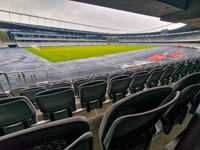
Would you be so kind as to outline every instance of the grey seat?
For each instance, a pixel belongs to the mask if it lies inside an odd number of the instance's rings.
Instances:
[[[130,82],[129,88],[131,93],[136,93],[134,92],[142,91],[145,87],[146,82],[149,76],[149,72],[145,71],[141,71],[143,72],[140,72],[133,74],[131,84]]]
[[[0,134],[1,136],[7,134],[21,130],[30,127],[32,123],[32,117],[33,119],[36,115],[35,111],[32,107],[27,101],[22,98],[17,100],[11,101],[6,103],[4,99],[4,102],[0,101],[0,115],[1,113],[0,122]]]
[[[13,97],[17,96],[20,96],[20,91],[24,90],[25,89],[27,88],[15,88],[17,89],[12,89],[11,88],[10,93]]]
[[[145,91],[142,91],[125,98],[119,101],[114,104],[108,109],[104,115],[103,119],[100,126],[99,133],[100,142],[103,150],[147,150],[149,149],[152,137],[155,132],[155,124],[166,110],[176,102],[180,94],[179,92],[172,96],[172,88],[168,87],[155,87],[157,88],[152,88]]]
[[[50,86],[50,89],[63,87],[70,88],[71,87],[71,83],[65,82],[61,82],[63,83],[57,83]]]
[[[47,89],[43,87],[37,87],[35,88],[28,88],[20,91],[20,96],[24,96],[28,98],[35,106],[37,109],[37,106],[35,100],[36,94],[42,91],[45,91]]]
[[[167,145],[163,150],[198,150],[200,149],[200,145],[199,141],[200,137],[200,112],[199,112],[194,115],[186,128],[173,140],[168,144]]]
[[[108,78],[107,75],[96,75],[98,76],[94,76],[93,79],[94,80],[103,80],[107,81]]]
[[[105,101],[105,96],[107,84],[106,81],[102,80],[98,80],[96,81],[92,81],[81,85],[80,88],[80,92],[79,90],[81,106],[83,108],[87,108],[87,112],[90,112],[90,110],[98,108],[102,108],[103,101]]]
[[[115,77],[117,77],[121,75],[120,73],[113,73],[108,76],[108,81]]]
[[[193,111],[195,111],[194,107],[195,109],[199,105],[199,101],[196,102],[195,96],[200,92],[200,84],[198,84],[200,80],[200,73],[194,73],[196,74],[189,75],[181,79],[173,86],[173,90],[174,92],[179,91],[181,91],[181,95],[178,100],[176,104],[167,111],[163,116],[161,120],[163,125],[163,130],[165,134],[169,134],[171,130],[175,124],[182,124],[182,123],[184,120],[186,115],[189,111],[189,109],[188,105],[191,104],[192,104]]]
[[[175,66],[175,69],[171,75],[171,82],[176,82],[180,77],[180,75],[185,66],[183,64],[179,64]]]
[[[72,116],[72,112],[76,110],[74,92],[72,88],[55,88],[57,89],[52,89],[41,92],[36,95],[36,102],[39,108],[43,114],[44,119],[51,119],[49,120],[54,121],[60,119],[61,119]]]
[[[11,95],[7,93],[0,93],[0,99],[11,97]]]
[[[27,102],[30,106],[31,108],[34,112],[34,114],[31,118],[31,124],[33,124],[37,123],[36,112],[36,108],[35,107],[30,100],[25,97],[21,96],[16,96],[18,97],[10,97],[2,99],[0,99],[0,104],[4,104],[17,101],[19,100],[23,100]]]
[[[170,80],[171,75],[173,72],[175,68],[173,66],[169,66],[165,68],[164,67],[164,71],[160,78],[159,84],[162,86],[163,85],[168,85]]]
[[[0,138],[0,149],[5,150],[12,150],[16,149],[25,150],[65,150],[93,150],[93,138],[92,134],[90,130],[89,124],[86,118],[82,117],[72,117],[74,118],[70,118],[57,121],[44,124],[27,129],[1,137]]]
[[[127,90],[132,79],[132,77],[127,75],[123,75],[121,76],[115,77],[113,78],[109,81],[108,92],[110,99],[114,100],[112,101],[115,102],[123,98],[124,98],[127,93]]]
[[[79,79],[75,81],[74,82],[74,87],[75,95],[78,96],[79,96],[79,93],[80,85],[91,81],[88,79]]]
[[[164,71],[163,69],[155,69],[151,71],[149,76],[146,82],[147,88],[157,87],[159,82],[159,80],[161,76]]]

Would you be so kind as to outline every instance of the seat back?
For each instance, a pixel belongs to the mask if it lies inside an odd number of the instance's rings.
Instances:
[[[200,114],[198,113],[196,113],[192,118],[191,120],[185,129],[172,141],[168,144],[167,145],[163,150],[187,150],[191,149],[192,150],[196,150],[200,149],[200,145],[199,141],[200,135],[199,136],[200,130]]]
[[[91,132],[87,132],[81,136],[75,141],[64,150],[93,150],[93,136]]]
[[[108,78],[107,75],[99,75],[94,77],[93,76],[93,80],[103,80],[107,81]]]
[[[175,68],[175,69],[172,74],[171,76],[172,80],[170,81],[174,82],[178,80],[180,76],[181,72],[184,68],[185,67],[184,64],[178,64]]]
[[[158,82],[161,76],[164,71],[163,69],[156,69],[151,71],[146,83],[148,88],[155,87],[158,85]]]
[[[0,93],[0,99],[11,97],[11,95],[6,93]]]
[[[140,91],[144,89],[145,85],[146,82],[148,77],[149,77],[149,73],[145,71],[144,72],[140,72],[135,74],[133,74],[132,80],[130,84],[129,88],[132,94],[133,93]]]
[[[193,84],[197,84],[200,83],[200,73],[193,73],[193,74],[186,76],[181,79],[175,84],[174,83],[173,90],[176,91],[180,91],[184,89],[184,88]]]
[[[114,104],[108,109],[103,118],[99,131],[100,141],[104,150],[116,150],[114,149],[120,150],[125,149],[130,150],[128,149],[135,150],[148,150],[153,134],[155,130],[154,126],[163,113],[173,104],[176,102],[180,94],[178,91],[174,97],[170,96],[173,90],[169,87],[156,87],[148,90],[139,92],[121,100]],[[167,101],[166,104],[162,102]]]
[[[47,115],[50,116],[44,119],[46,119],[50,118],[51,122],[52,121],[65,118],[67,117],[71,117],[72,116],[72,112],[76,110],[75,99],[74,92],[72,88],[55,88],[57,89],[52,89],[41,92],[36,95],[36,102],[43,115]]]
[[[132,77],[127,75],[123,75],[121,76],[115,77],[110,80],[108,88],[108,93],[110,97],[113,101],[113,102],[117,102],[116,101],[121,99],[124,98],[127,92],[127,90],[132,79]]]
[[[105,101],[105,96],[107,84],[106,81],[102,80],[97,80],[99,81],[94,81],[83,84],[80,87],[80,92],[79,90],[80,95],[80,99],[82,108],[87,108],[88,113],[91,109],[101,108],[102,106],[103,101]]]
[[[175,68],[172,66],[171,66],[164,68],[164,71],[160,78],[160,85],[168,85],[170,77],[173,72]]]
[[[79,93],[80,85],[91,81],[88,79],[81,79],[79,80],[74,81],[74,87],[75,95],[78,96],[79,96]]]
[[[32,107],[27,101],[23,99],[18,99],[20,100],[17,100],[5,103],[2,102],[0,105],[0,115],[1,113],[0,122],[0,134],[1,136],[7,134],[30,127],[32,118],[36,116],[35,111]]]
[[[10,93],[13,97],[17,96],[20,96],[20,91],[24,90],[25,89],[27,88],[15,88],[17,89],[12,89],[11,88]]]
[[[113,73],[108,76],[108,81],[115,77],[117,77],[121,75],[122,74],[117,73]]]
[[[34,114],[31,118],[31,124],[33,124],[37,123],[36,110],[35,106],[34,106],[30,100],[25,97],[21,96],[16,96],[18,97],[12,97],[1,99],[0,100],[0,104],[4,104],[17,101],[19,100],[23,100],[27,102],[31,108],[34,113]]]
[[[35,100],[36,94],[42,91],[45,91],[47,89],[43,87],[37,87],[35,88],[31,88],[25,89],[21,91],[20,92],[20,96],[24,96],[28,98],[33,104],[35,104]]]
[[[62,82],[64,83],[58,83],[51,85],[50,89],[64,87],[71,87],[71,84],[67,82]]]
[[[188,104],[192,102],[193,101],[196,94],[200,92],[200,84],[196,84],[188,86],[181,90],[181,93],[179,98],[174,106],[167,110],[167,111],[164,115],[161,120],[164,128],[164,132],[165,134],[169,134],[171,130],[175,124],[182,124],[189,110]]]
[[[83,117],[72,117],[74,118],[70,118],[57,121],[44,124],[37,126],[4,136],[5,137],[0,137],[0,149],[5,150],[11,150],[15,149],[26,150],[30,149],[35,150],[37,149],[42,150],[48,149],[57,150],[64,150],[66,147],[66,150],[92,150],[92,146],[93,142],[92,137],[87,119]]]

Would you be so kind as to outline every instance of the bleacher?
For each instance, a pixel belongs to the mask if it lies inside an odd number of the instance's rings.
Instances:
[[[7,29],[6,33],[7,37],[3,36],[5,35],[5,31],[0,33],[2,33],[2,37],[5,37],[3,42],[11,41],[16,43],[20,47],[31,47],[32,43],[36,43],[42,46],[58,46],[62,45],[64,46],[68,46],[72,43],[77,43],[77,45],[84,45],[84,43],[88,43],[89,46],[95,44],[99,45],[103,44],[104,45],[109,43],[108,39],[113,37],[117,40],[110,43],[118,44],[151,43],[167,43],[165,44],[174,43],[183,43],[200,42],[200,28],[196,27],[185,26],[177,29],[169,30],[165,33],[159,32],[139,33],[131,34],[133,33],[126,34],[128,33],[116,33],[118,34],[110,33],[104,33],[88,31],[81,31],[77,30],[63,29],[51,27],[39,26],[27,24],[14,23],[8,22],[0,22],[0,28],[4,30]]]
[[[101,74],[84,78],[74,79],[70,81],[65,79],[60,81],[37,83],[37,84],[10,90],[10,93],[1,93],[0,98],[0,111],[2,116],[0,119],[0,149],[12,150],[15,145],[21,149],[42,147],[44,150],[46,146],[50,144],[50,149],[55,148],[59,148],[61,143],[61,149],[74,147],[78,146],[82,150],[88,150],[92,149],[94,140],[94,150],[102,148],[102,150],[119,149],[119,150],[133,148],[137,149],[143,147],[150,146],[151,141],[162,132],[169,135],[176,124],[182,124],[188,113],[194,114],[199,104],[200,76],[200,59],[197,57],[184,60],[163,64],[154,64],[137,68],[125,70],[111,74]],[[85,127],[81,127],[82,121],[88,128],[84,131],[80,131]],[[91,130],[95,139],[92,138]],[[48,132],[48,136],[43,135]],[[133,143],[131,139],[136,139]],[[82,116],[87,118],[78,117],[76,116]],[[71,137],[66,137],[70,134]]]

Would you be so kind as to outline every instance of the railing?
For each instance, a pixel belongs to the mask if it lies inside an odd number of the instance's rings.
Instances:
[[[120,32],[118,33],[123,32],[119,29],[117,29],[100,26],[91,25],[78,23],[74,22],[66,21],[50,18],[33,15],[16,12],[9,11],[5,10],[0,10],[0,16],[1,16],[0,20],[5,21],[19,23],[21,23],[29,25],[34,25],[46,27],[51,27],[63,29],[67,29],[78,30],[80,31],[80,29],[83,31],[102,32],[105,33],[110,33],[115,32],[113,33]]]
[[[132,58],[130,55],[130,60],[123,61],[123,59],[120,61],[119,59],[117,65],[114,61],[113,64],[108,65],[104,64],[100,64],[94,67],[90,67],[86,65],[78,65],[74,68],[67,71],[57,71],[37,70],[27,70],[14,72],[0,73],[0,90],[1,92],[6,91],[8,91],[14,88],[22,87],[26,87],[30,85],[36,84],[39,82],[43,82],[57,80],[69,79],[69,80],[82,77],[93,76],[97,74],[111,73],[125,69],[127,67],[133,66],[137,66],[137,67],[144,64],[152,63],[151,61],[141,62],[132,60]]]

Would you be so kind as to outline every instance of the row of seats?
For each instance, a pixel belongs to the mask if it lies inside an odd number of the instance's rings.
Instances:
[[[63,81],[58,83],[51,84],[40,84],[39,87],[35,87],[26,89],[20,89],[19,94],[26,97],[34,104],[37,109],[39,108],[43,114],[44,118],[49,119],[48,115],[52,117],[51,112],[56,112],[61,110],[66,109],[68,113],[67,116],[72,116],[72,112],[78,108],[75,102],[75,96],[77,92],[80,99],[80,103],[82,108],[86,108],[89,113],[93,109],[102,108],[103,104],[105,100],[106,91],[108,91],[109,98],[114,102],[115,102],[123,98],[127,95],[129,89],[131,94],[143,90],[146,85],[148,89],[160,85],[167,85],[170,79],[173,82],[186,75],[193,72],[197,72],[199,67],[190,67],[197,63],[191,63],[191,61],[187,62],[183,61],[176,64],[175,66],[171,64],[165,64],[162,69],[160,65],[157,69],[152,69],[153,66],[141,69],[147,71],[136,70],[132,70],[124,71],[123,75],[118,73],[110,75],[108,81],[108,89],[106,81],[108,77],[106,76],[98,76],[94,77],[92,81],[88,79],[83,79],[75,80],[73,85],[75,93],[74,94],[71,82],[67,81]],[[55,99],[60,99],[55,103]],[[15,95],[13,90],[11,94]],[[194,62],[198,62],[197,59]]]
[[[102,150],[130,150],[145,150],[149,149],[153,137],[157,132],[156,127],[156,123],[160,120],[162,124],[164,133],[168,134],[174,125],[177,123],[181,124],[188,112],[194,113],[199,105],[200,89],[200,73],[194,73],[184,77],[171,87],[167,86],[156,87],[135,93],[113,104],[105,113],[99,128],[99,138]],[[20,99],[8,102],[8,98],[0,99],[0,113],[4,116],[0,118],[0,126],[2,131],[10,134],[0,137],[0,148],[8,150],[18,147],[21,149],[55,149],[82,150],[91,150],[93,146],[92,134],[89,127],[87,119],[83,119],[82,117],[73,117],[69,119],[64,119],[50,123],[39,125],[34,125],[35,118],[34,111],[31,107],[35,108],[29,100],[23,97],[18,97]],[[23,131],[22,128],[26,128]],[[14,132],[15,130],[19,132]]]

